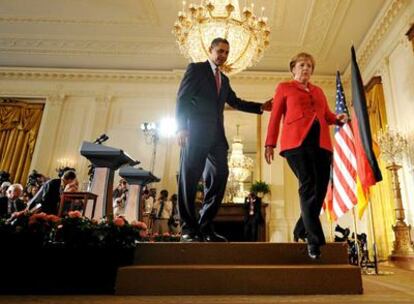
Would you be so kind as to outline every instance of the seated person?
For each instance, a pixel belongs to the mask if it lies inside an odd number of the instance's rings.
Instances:
[[[64,192],[65,188],[73,190],[75,187],[77,181],[76,178],[76,174],[74,170],[69,170],[64,172],[61,178],[52,179],[45,182],[33,198],[29,203],[29,210],[38,204],[42,205],[39,211],[49,214],[53,214],[57,215],[58,211],[58,207],[60,202],[60,195]],[[77,192],[77,186],[75,190]]]
[[[7,195],[7,190],[11,185],[12,184],[8,181],[6,181],[2,183],[0,187],[0,197],[6,197]]]
[[[23,193],[23,187],[19,184],[13,184],[8,187],[5,197],[1,197],[0,200],[0,217],[5,218],[9,218],[11,217],[13,213],[24,210],[26,206],[24,202],[20,199],[20,195],[21,197]]]

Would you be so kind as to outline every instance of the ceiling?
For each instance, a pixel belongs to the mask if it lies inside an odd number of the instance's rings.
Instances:
[[[171,29],[181,5],[182,0],[0,0],[0,66],[115,69],[163,70],[184,69],[187,62],[179,52],[172,34]],[[315,56],[317,63],[315,73],[321,75],[333,75],[337,69],[344,71],[349,62],[349,48],[352,42],[357,46],[359,45],[387,0],[254,0],[257,8],[262,6],[266,8],[265,15],[269,17],[271,29],[271,43],[262,61],[250,69],[258,71],[287,71],[287,65],[291,56],[300,51],[307,51]],[[240,0],[241,7],[247,0]],[[199,2],[199,0],[189,0],[188,2]]]

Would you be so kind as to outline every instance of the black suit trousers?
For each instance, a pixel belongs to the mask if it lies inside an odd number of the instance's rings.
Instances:
[[[332,157],[331,152],[317,147],[305,147],[293,153],[285,155],[288,163],[299,181],[299,191],[301,211],[301,215],[296,224],[294,231],[294,236],[299,237],[307,236],[308,243],[320,246],[325,244],[325,239],[321,223],[319,218],[321,210],[326,193],[330,175],[330,168]]]
[[[225,191],[228,175],[227,153],[228,147],[224,136],[223,139],[216,141],[212,146],[206,146],[198,144],[194,144],[190,139],[181,150],[181,153],[178,196],[179,211],[182,224],[182,234],[188,233],[209,232],[213,229],[212,222],[220,207]],[[199,213],[199,218],[196,214],[195,200],[197,185],[201,178],[202,175],[205,183],[204,192],[204,201]]]

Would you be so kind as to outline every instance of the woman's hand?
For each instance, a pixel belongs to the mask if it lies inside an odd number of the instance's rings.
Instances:
[[[266,146],[265,149],[265,158],[267,163],[270,164],[271,164],[271,162],[274,158],[274,147],[270,146]]]
[[[342,114],[337,114],[336,117],[337,120],[344,124],[345,123],[347,122],[349,118],[347,114],[345,113],[340,113]]]

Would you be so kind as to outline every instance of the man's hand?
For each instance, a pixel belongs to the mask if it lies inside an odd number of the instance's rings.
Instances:
[[[338,114],[336,117],[337,120],[344,124],[345,123],[347,122],[349,118],[347,114],[345,113],[340,113],[342,114]]]
[[[272,162],[274,158],[274,147],[270,146],[266,146],[265,149],[265,158],[267,163],[270,164],[271,164],[271,160]]]
[[[187,138],[189,137],[189,132],[186,130],[182,130],[177,133],[177,138],[178,144],[180,147],[184,147],[185,146],[187,142]]]
[[[272,109],[272,104],[273,98],[272,98],[268,100],[261,105],[261,110],[264,111],[271,111]]]

